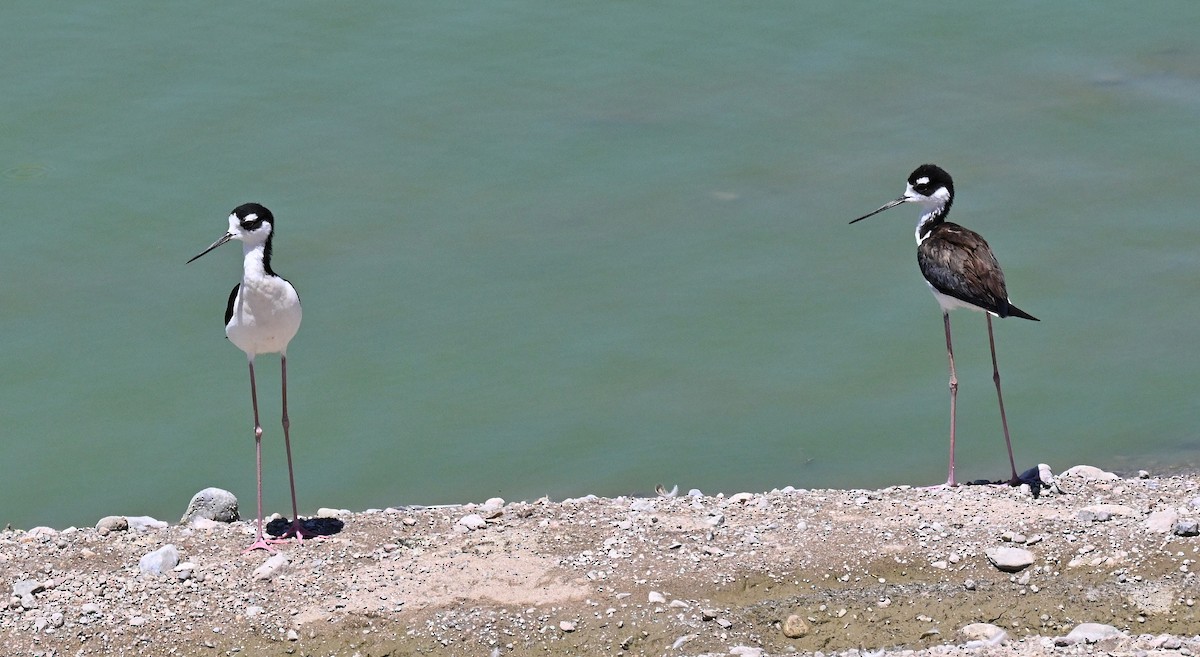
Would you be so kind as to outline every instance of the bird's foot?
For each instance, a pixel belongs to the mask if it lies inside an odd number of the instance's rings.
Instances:
[[[1053,482],[1049,483],[1042,480],[1040,466],[1029,469],[1019,475],[1014,472],[1012,477],[1007,484],[1013,487],[1019,487],[1023,485],[1028,485],[1031,494],[1033,498],[1037,499],[1044,488],[1050,488]]]
[[[344,525],[342,521],[335,518],[325,518],[317,517],[290,521],[286,518],[275,518],[266,528],[268,542],[279,543],[286,542],[292,539],[299,541],[306,539],[313,539],[323,536],[330,536],[341,531]]]
[[[1014,471],[1008,485],[1015,486],[1019,486],[1023,484],[1027,484],[1035,488],[1040,488],[1048,484],[1042,480],[1040,466],[1036,466],[1018,474]]]
[[[318,532],[305,528],[303,522],[297,517],[279,537],[271,540],[271,542],[280,543],[285,542],[293,538],[301,542],[307,538],[314,538],[320,535]]]
[[[261,549],[271,553],[276,553],[275,549],[271,547],[270,542],[262,536],[260,534],[256,541],[243,551],[243,554],[247,554],[255,550]]]

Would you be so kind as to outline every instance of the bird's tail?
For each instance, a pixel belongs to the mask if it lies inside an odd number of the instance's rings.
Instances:
[[[1007,314],[1001,316],[1004,317],[1009,317],[1009,316],[1021,318],[1034,321],[1040,321],[1039,319],[1009,303],[1007,310]]]

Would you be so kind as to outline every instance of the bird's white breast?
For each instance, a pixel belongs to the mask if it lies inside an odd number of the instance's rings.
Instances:
[[[265,353],[285,353],[288,344],[298,331],[302,316],[302,311],[298,296],[293,286],[282,278],[271,276],[249,276],[243,279],[233,306],[232,315],[226,327],[226,333],[231,342],[240,349],[250,355]]]

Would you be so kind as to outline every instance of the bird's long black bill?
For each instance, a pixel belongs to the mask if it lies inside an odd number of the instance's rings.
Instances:
[[[233,239],[233,235],[229,233],[226,233],[206,249],[189,260],[184,264],[187,264],[197,259],[211,251]]]
[[[891,201],[874,211],[851,221],[850,224],[852,224],[880,213],[886,210],[906,202],[906,197],[901,197],[892,201]]]

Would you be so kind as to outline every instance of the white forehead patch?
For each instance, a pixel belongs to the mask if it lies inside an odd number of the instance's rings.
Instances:
[[[931,180],[927,177],[923,177],[919,178],[915,181],[917,185],[921,185],[928,184]]]

